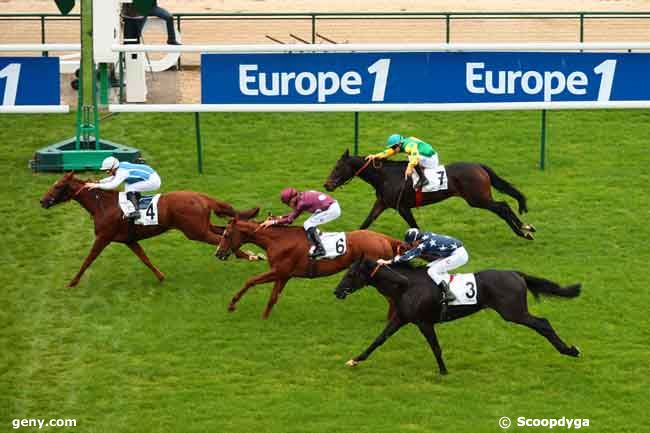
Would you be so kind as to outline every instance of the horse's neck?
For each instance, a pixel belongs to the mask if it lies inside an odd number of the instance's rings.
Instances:
[[[391,275],[394,271],[387,269],[380,269],[371,282],[382,294],[395,300],[399,299],[403,293],[407,290],[408,286],[401,281],[397,281],[395,275]]]
[[[374,162],[371,162],[367,167],[358,174],[359,179],[360,178],[374,187],[379,188],[383,184],[384,176],[381,168],[374,168]],[[358,164],[354,165],[359,167],[355,167],[355,171],[360,169],[365,161],[361,158]]]
[[[273,244],[287,238],[287,235],[296,232],[288,227],[271,227],[263,229],[258,229],[260,226],[250,223],[247,224],[244,232],[246,236],[246,241],[254,244],[266,250]]]
[[[99,189],[93,190],[82,190],[74,199],[85,209],[92,215],[95,216],[98,211],[100,206],[105,206],[105,209],[117,204],[116,192],[112,191],[106,191]]]

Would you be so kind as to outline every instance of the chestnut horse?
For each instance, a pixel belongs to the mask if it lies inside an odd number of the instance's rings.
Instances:
[[[520,215],[528,211],[525,196],[511,184],[499,176],[489,167],[482,164],[463,162],[456,162],[445,166],[448,180],[448,189],[439,191],[422,193],[414,191],[411,179],[403,180],[407,162],[395,161],[383,161],[372,164],[360,156],[350,156],[347,149],[336,164],[323,186],[330,192],[350,181],[356,176],[373,186],[376,192],[376,201],[366,219],[359,228],[366,229],[387,208],[395,208],[410,227],[419,227],[411,211],[412,208],[439,202],[454,196],[462,197],[470,206],[487,209],[502,218],[517,235],[533,241],[535,229],[532,225],[523,223],[505,201],[495,201],[490,191],[492,187],[517,199]]]
[[[345,269],[361,256],[389,259],[398,254],[403,242],[383,234],[365,230],[358,230],[346,233],[346,254],[333,259],[310,260],[308,256],[310,246],[303,227],[295,227],[273,226],[262,229],[258,223],[251,221],[244,221],[234,218],[226,227],[216,253],[217,257],[223,260],[227,259],[231,252],[237,250],[243,243],[252,243],[266,250],[270,270],[248,279],[243,287],[233,297],[228,308],[230,312],[234,311],[237,303],[250,287],[259,284],[274,282],[273,289],[266,308],[263,314],[263,319],[267,318],[289,279],[294,277],[313,278],[331,275]],[[389,309],[388,318],[392,316],[392,304],[389,300]]]
[[[84,187],[86,181],[75,177],[73,172],[69,172],[56,182],[40,200],[42,207],[47,209],[57,204],[72,200],[76,201],[91,214],[95,227],[95,240],[90,252],[84,261],[79,271],[66,287],[73,287],[77,285],[82,275],[108,244],[114,242],[125,243],[155,275],[161,283],[165,276],[151,262],[137,241],[159,235],[173,228],[181,230],[188,239],[218,245],[223,228],[210,224],[210,216],[213,211],[218,216],[239,216],[243,218],[252,218],[258,213],[259,207],[239,213],[230,205],[212,198],[205,194],[186,191],[171,192],[162,194],[158,202],[158,225],[146,226],[129,224],[118,204],[118,192],[98,189],[90,190]],[[252,260],[258,258],[238,251],[238,257],[244,257]]]

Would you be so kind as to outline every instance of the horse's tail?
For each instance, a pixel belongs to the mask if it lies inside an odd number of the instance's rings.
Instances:
[[[259,212],[259,207],[255,207],[251,209],[243,211],[238,211],[233,208],[230,204],[212,198],[208,196],[204,196],[207,202],[210,209],[219,217],[229,217],[233,218],[236,217],[247,220],[252,218],[256,216]]]
[[[521,272],[517,272],[525,281],[528,288],[536,298],[539,298],[539,294],[542,294],[556,296],[570,298],[579,297],[581,290],[581,283],[571,285],[566,287],[561,287],[556,283],[549,280],[528,275]]]
[[[497,190],[501,192],[509,195],[517,200],[519,205],[519,213],[522,214],[528,211],[525,195],[517,189],[511,184],[502,178],[497,175],[491,168],[485,165],[481,164],[479,165],[488,173],[491,183]]]

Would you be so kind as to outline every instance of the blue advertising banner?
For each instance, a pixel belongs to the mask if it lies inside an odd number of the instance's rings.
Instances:
[[[59,58],[55,57],[0,57],[0,105],[6,106],[21,105],[60,105]]]
[[[325,104],[330,103],[383,104],[534,102],[549,101],[650,101],[650,53],[573,53],[551,52],[543,53],[521,52],[388,52],[384,53],[289,53],[267,54],[202,54],[201,62],[202,104]]]

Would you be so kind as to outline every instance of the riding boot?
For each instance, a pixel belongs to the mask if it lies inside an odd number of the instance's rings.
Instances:
[[[415,167],[415,171],[417,172],[419,178],[417,184],[415,185],[415,189],[418,190],[422,189],[425,186],[429,184],[429,182],[424,173],[424,171],[420,165],[416,165]]]
[[[324,256],[326,253],[319,236],[317,227],[312,227],[307,230],[307,234],[308,238],[314,247],[314,252],[309,256],[313,259],[317,259]]]
[[[127,217],[128,219],[135,220],[139,218],[140,216],[139,207],[139,203],[140,193],[132,191],[126,193],[127,197],[127,198],[133,205],[135,209],[135,211],[131,212]]]
[[[446,281],[442,280],[438,285],[441,290],[442,294],[442,298],[443,302],[447,302],[446,303],[455,301],[457,299],[453,293],[450,289],[448,284]]]

